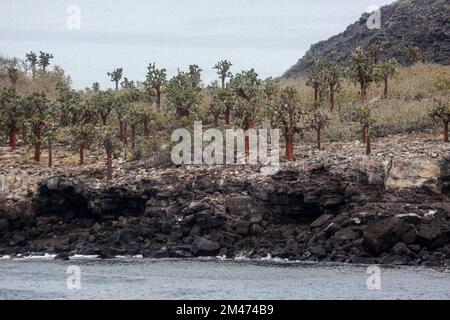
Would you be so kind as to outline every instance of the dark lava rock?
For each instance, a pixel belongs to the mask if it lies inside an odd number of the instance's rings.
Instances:
[[[252,198],[248,196],[240,196],[236,197],[231,197],[226,199],[225,202],[225,207],[227,211],[228,212],[232,215],[242,215],[250,211],[251,206],[252,202]]]
[[[22,234],[18,233],[15,233],[9,243],[9,245],[13,247],[14,246],[24,246],[26,242],[26,238]]]
[[[405,256],[393,255],[395,256],[387,256],[379,261],[383,264],[396,265],[406,265],[409,263],[410,259],[409,257]]]
[[[194,242],[195,247],[194,251],[196,251],[194,253],[199,256],[216,256],[220,249],[220,245],[216,242],[205,238],[197,237]]]
[[[337,195],[327,198],[324,204],[324,207],[328,209],[334,209],[345,203],[345,198],[341,195]]]
[[[292,238],[291,238],[287,240],[286,245],[283,250],[282,255],[283,257],[287,257],[294,256],[298,255],[299,249],[299,248],[298,244],[296,240]]]
[[[416,241],[416,231],[415,229],[411,229],[411,230],[405,233],[402,237],[403,242],[405,242],[407,244],[414,244]]]
[[[109,252],[105,251],[103,251],[98,255],[100,259],[111,259],[115,258],[115,256]]]
[[[338,231],[334,234],[334,237],[338,240],[351,240],[356,239],[360,236],[359,235],[357,232],[353,231],[353,229],[352,227],[348,227]]]
[[[312,228],[320,227],[322,226],[332,218],[333,216],[329,214],[323,214],[313,222],[310,226]]]
[[[9,221],[5,218],[1,218],[0,221],[0,232],[4,232],[8,230],[9,228]]]
[[[243,235],[247,235],[249,232],[250,222],[246,221],[238,221],[235,226],[236,233]]]
[[[309,252],[314,255],[320,258],[326,256],[326,250],[323,246],[319,245],[315,246],[313,246],[309,248],[308,249]]]
[[[55,257],[56,260],[70,260],[69,255],[67,252],[62,252],[64,253],[60,253],[57,255]]]
[[[405,230],[406,226],[397,218],[390,217],[379,221],[377,221],[372,224],[367,226],[363,233],[363,237],[364,237],[368,246],[368,249],[379,254],[389,248],[396,243],[402,236]]]
[[[136,230],[129,228],[125,228],[119,232],[118,241],[120,243],[128,244],[129,243],[136,240],[137,236],[137,234]]]
[[[177,258],[192,258],[193,256],[193,254],[189,251],[181,250],[177,250],[172,253],[172,257]]]
[[[200,236],[202,232],[201,227],[198,225],[194,225],[191,229],[189,233],[189,236],[193,237]]]
[[[355,257],[353,258],[352,259],[352,263],[359,264],[363,264],[370,265],[378,263],[376,258],[364,257]]]
[[[164,234],[169,234],[172,230],[172,224],[168,222],[164,221],[161,224],[161,232]]]
[[[402,242],[398,242],[392,249],[393,253],[397,255],[407,255],[411,252],[410,251],[406,244]]]

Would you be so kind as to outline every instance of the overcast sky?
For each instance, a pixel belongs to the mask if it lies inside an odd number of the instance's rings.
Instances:
[[[0,55],[24,57],[26,52],[42,50],[54,54],[53,63],[61,65],[71,77],[76,88],[83,88],[98,80],[103,88],[112,87],[106,73],[117,67],[123,67],[125,76],[134,80],[144,80],[148,62],[156,62],[157,66],[166,68],[170,76],[176,73],[177,68],[186,69],[189,64],[198,64],[203,70],[204,81],[208,82],[216,78],[213,66],[219,59],[229,59],[233,64],[232,70],[236,72],[253,67],[262,77],[279,76],[297,61],[312,44],[345,30],[346,26],[356,21],[369,6],[391,4],[392,0],[200,0],[41,0],[0,0]],[[66,12],[71,4],[80,9],[80,29],[69,29],[67,22],[71,15]],[[77,26],[72,18],[69,26]]]

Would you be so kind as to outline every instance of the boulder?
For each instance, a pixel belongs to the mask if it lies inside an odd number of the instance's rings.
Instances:
[[[392,246],[399,241],[403,234],[406,230],[407,226],[399,219],[395,217],[389,217],[384,219],[383,219],[367,225],[363,233],[363,236],[366,241],[365,243],[367,244],[368,250],[379,254]]]
[[[322,226],[332,218],[333,216],[329,214],[323,214],[312,223],[311,223],[310,227],[313,228],[321,227]]]
[[[399,242],[392,248],[392,252],[395,254],[400,256],[404,255],[408,255],[410,252],[410,250],[405,243],[401,242]]]
[[[411,229],[411,230],[405,233],[402,237],[403,242],[405,242],[407,244],[414,244],[416,241],[416,231],[415,229]]]
[[[437,220],[432,220],[427,223],[420,224],[417,228],[417,242],[427,247],[432,248],[437,248],[445,245],[450,242],[450,226],[447,222],[436,219]]]
[[[70,260],[69,256],[67,252],[63,252],[58,254],[57,254],[54,259],[57,260],[63,260],[65,261]]]
[[[201,227],[198,225],[194,225],[189,232],[189,236],[193,237],[200,236],[202,232]]]
[[[440,192],[440,184],[441,170],[439,162],[420,158],[411,159],[401,158],[393,158],[388,170],[387,177],[385,184],[387,189],[400,189],[421,188],[425,188],[434,192]]]
[[[354,166],[356,169],[356,175],[359,181],[372,185],[383,185],[385,178],[385,169],[386,163],[382,163],[377,159],[371,156],[365,156],[356,160]]]
[[[240,237],[239,235],[231,232],[224,231],[223,233],[222,231],[223,239],[223,243],[226,245],[230,246],[234,244]]]
[[[238,221],[235,225],[236,234],[237,233],[243,235],[247,235],[249,232],[249,228],[251,223],[247,221]]]
[[[196,237],[194,241],[195,248],[194,249],[194,254],[198,255],[199,256],[213,256],[217,255],[220,250],[220,246],[217,242],[210,240],[206,238],[198,237]]]
[[[230,213],[232,215],[243,215],[246,213],[250,212],[251,207],[252,203],[252,198],[248,196],[238,196],[234,197],[229,197],[225,199],[225,205],[226,211]]]
[[[428,223],[426,224],[422,224],[418,226],[417,235],[419,238],[430,241],[434,240],[442,234],[442,230],[440,225],[436,223]]]
[[[118,238],[118,242],[123,244],[127,244],[134,241],[137,237],[137,233],[134,229],[130,228],[125,228],[119,232]]]
[[[309,252],[315,256],[317,256],[319,258],[325,257],[326,255],[326,250],[323,246],[319,245],[315,246],[313,246],[308,249]]]
[[[334,237],[338,240],[353,240],[358,238],[359,236],[359,234],[358,233],[354,231],[352,227],[348,227],[338,231],[334,234]]]
[[[161,224],[161,233],[165,234],[169,234],[172,230],[172,224],[170,222],[164,221]]]
[[[24,235],[20,233],[15,233],[9,243],[9,245],[13,247],[14,246],[21,246],[25,245],[26,241],[26,239]]]
[[[283,250],[283,256],[287,257],[292,256],[296,256],[298,253],[298,244],[296,240],[292,238],[291,238],[287,240],[286,245]]]

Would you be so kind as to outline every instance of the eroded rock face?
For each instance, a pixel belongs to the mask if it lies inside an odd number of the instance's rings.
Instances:
[[[47,215],[51,214],[70,217],[97,217],[101,215],[142,215],[145,209],[145,203],[153,191],[147,188],[145,181],[139,184],[140,191],[132,187],[120,186],[113,186],[106,189],[98,190],[88,185],[81,179],[59,176],[42,181],[39,185],[33,200],[35,209],[37,215]]]
[[[415,189],[404,191],[393,189],[387,191],[381,186],[330,171],[326,166],[316,164],[303,171],[290,169],[275,176],[260,178],[256,175],[225,179],[209,173],[193,174],[181,179],[172,172],[159,179],[142,179],[99,187],[91,182],[72,177],[57,177],[43,181],[34,197],[34,207],[11,203],[8,211],[0,202],[0,254],[42,252],[97,254],[102,257],[141,254],[145,257],[163,258],[168,257],[222,256],[233,257],[240,255],[256,258],[270,256],[297,260],[372,263],[442,265],[450,254],[450,206],[445,194],[425,192]],[[374,168],[381,174],[380,167],[367,161],[367,168]],[[29,219],[24,219],[19,210],[29,213]]]
[[[362,183],[372,185],[384,186],[387,189],[395,190],[410,189],[422,189],[436,193],[448,193],[450,189],[450,159],[445,158],[441,159],[423,158],[413,158],[395,157],[390,160],[381,161],[374,157],[366,156],[358,159],[354,162],[356,178]]]
[[[422,159],[418,158],[414,159],[393,158],[388,170],[387,177],[385,184],[386,188],[391,189],[425,188],[435,192],[441,192],[441,167],[439,162],[426,159]]]
[[[38,186],[37,195],[35,198],[34,205],[37,214],[54,214],[63,216],[69,214],[76,216],[86,216],[89,214],[88,207],[88,199],[89,191],[83,181],[79,179],[71,179],[64,177],[53,177],[44,181]]]
[[[386,177],[386,171],[388,166],[388,162],[384,161],[382,162],[378,159],[369,156],[365,156],[360,158],[355,161],[356,174],[359,181],[372,185],[384,185]]]

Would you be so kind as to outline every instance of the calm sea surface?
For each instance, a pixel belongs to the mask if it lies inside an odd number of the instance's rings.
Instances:
[[[113,260],[79,259],[64,261],[37,259],[0,259],[0,299],[450,299],[450,270],[408,267],[381,267],[380,278],[381,289],[368,289],[367,282],[369,275],[365,266],[292,263],[284,263],[244,261],[196,260],[161,260],[125,258]],[[81,289],[69,290],[68,286],[80,284]]]

